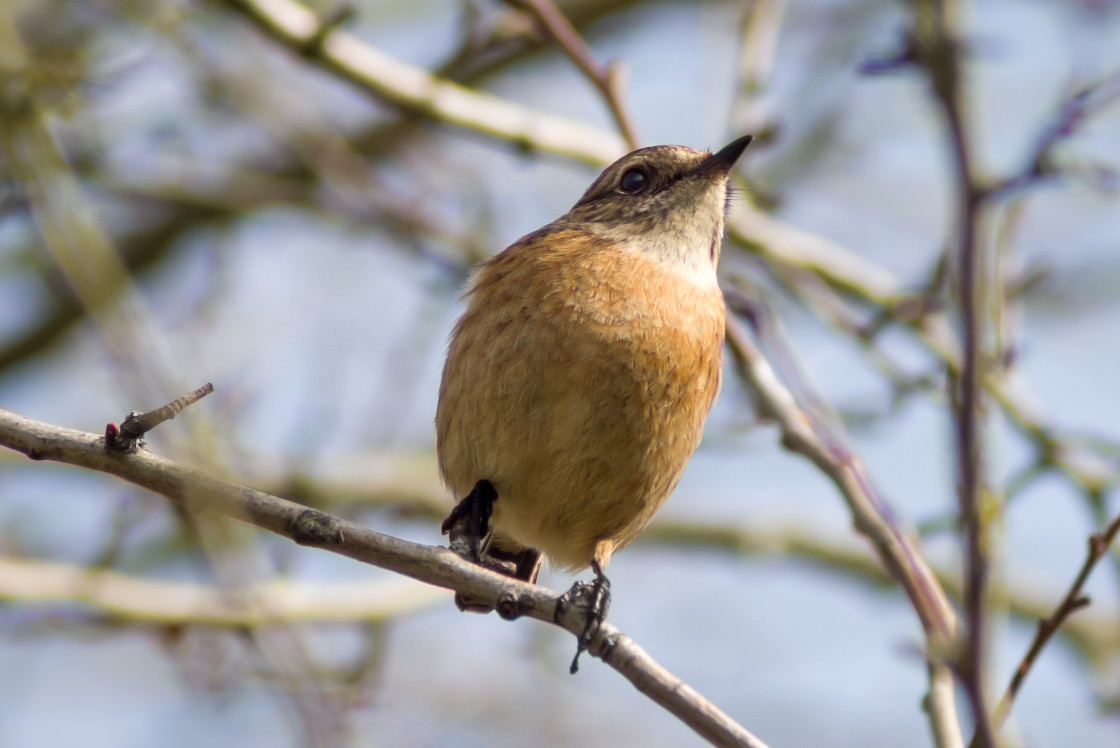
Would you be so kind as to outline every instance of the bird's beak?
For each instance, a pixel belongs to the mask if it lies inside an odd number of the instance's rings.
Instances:
[[[707,157],[697,170],[698,172],[719,173],[725,175],[729,174],[738,159],[753,139],[753,135],[745,135],[728,144],[717,152]]]

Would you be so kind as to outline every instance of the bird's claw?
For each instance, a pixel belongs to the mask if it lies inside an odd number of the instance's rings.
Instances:
[[[596,578],[590,582],[577,582],[563,597],[563,603],[584,609],[585,613],[584,627],[577,639],[577,649],[570,667],[570,674],[578,673],[578,662],[581,654],[587,650],[594,636],[606,619],[611,599],[609,579],[596,567]]]

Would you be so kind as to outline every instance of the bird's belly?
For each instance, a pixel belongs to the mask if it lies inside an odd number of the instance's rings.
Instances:
[[[614,551],[631,542],[669,495],[699,442],[705,418],[718,390],[724,325],[722,299],[715,281],[703,286],[657,262],[632,253],[589,248],[581,260],[541,253],[504,253],[486,266],[476,281],[470,306],[456,329],[446,363],[437,418],[437,450],[444,478],[458,499],[464,497],[480,479],[493,483],[497,496],[491,521],[496,535],[542,551],[554,563],[574,569],[588,565],[594,544],[608,540]]]
[[[480,400],[474,410],[491,412],[490,427],[474,432],[472,476],[464,484],[487,478],[495,485],[498,496],[491,522],[495,530],[521,544],[535,547],[560,566],[575,568],[586,566],[595,542],[608,538],[616,549],[629,544],[668,497],[700,439],[703,423],[718,385],[720,352],[717,338],[705,348],[690,346],[690,361],[673,361],[651,332],[636,340],[579,340],[569,333],[527,355],[516,355],[491,369],[487,384],[474,395]]]

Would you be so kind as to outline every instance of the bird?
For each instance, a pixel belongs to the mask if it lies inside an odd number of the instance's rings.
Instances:
[[[633,541],[671,494],[701,439],[705,421],[720,389],[726,311],[716,273],[731,195],[730,174],[752,137],[746,134],[714,153],[676,145],[651,146],[633,151],[606,167],[567,214],[518,240],[480,266],[465,291],[466,308],[453,328],[441,380],[436,417],[436,449],[441,478],[458,502],[441,526],[453,549],[480,564],[535,584],[543,557],[552,565],[574,573],[590,566],[596,579],[574,586],[589,594],[591,610],[572,665],[573,674],[596,626],[605,620],[611,588],[605,572],[612,555]],[[490,608],[456,596],[459,608],[484,612]]]

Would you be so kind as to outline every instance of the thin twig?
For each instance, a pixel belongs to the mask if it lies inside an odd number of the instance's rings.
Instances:
[[[110,474],[164,496],[193,511],[205,511],[227,516],[288,538],[301,545],[323,549],[408,576],[433,585],[453,589],[496,609],[504,619],[528,617],[558,626],[578,636],[583,632],[587,614],[551,590],[498,575],[467,561],[446,548],[410,543],[328,514],[215,477],[142,450],[127,454],[106,450],[102,436],[52,426],[0,409],[0,445],[21,453],[32,459],[59,462]],[[621,673],[645,694],[714,745],[744,748],[766,748],[764,743],[660,665],[618,628],[606,623],[593,634],[588,651]]]
[[[1094,567],[1107,553],[1120,532],[1120,515],[1116,516],[1104,532],[1091,535],[1088,541],[1088,551],[1085,561],[1063,600],[1048,617],[1039,620],[1035,636],[1027,652],[1017,668],[1004,695],[995,710],[993,718],[996,725],[1002,725],[1009,714],[1028,674],[1044,648],[1072,614],[1090,604],[1090,599],[1082,593],[1082,589]]]
[[[611,111],[622,136],[631,150],[638,148],[641,142],[633,118],[624,102],[625,72],[620,62],[613,61],[604,66],[595,59],[587,43],[552,0],[504,0],[508,5],[525,10],[533,16],[557,45],[584,74],[599,91]]]
[[[105,431],[105,443],[107,449],[119,451],[132,451],[138,447],[142,436],[164,422],[174,418],[178,413],[214,391],[213,384],[208,382],[203,386],[160,407],[143,413],[131,412],[118,427],[115,423],[108,424]]]
[[[1054,163],[1054,151],[1059,144],[1073,136],[1088,117],[1120,98],[1120,70],[1079,88],[1060,102],[1049,124],[1039,135],[1020,172],[1002,180],[991,188],[992,196],[1003,196],[1030,186],[1039,181],[1061,173],[1061,169]]]

